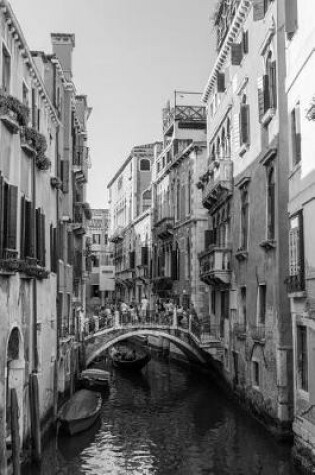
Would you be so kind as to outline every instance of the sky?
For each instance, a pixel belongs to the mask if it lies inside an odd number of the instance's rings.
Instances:
[[[93,208],[103,208],[107,206],[107,184],[125,160],[133,146],[162,140],[162,109],[168,100],[173,98],[174,90],[203,91],[211,69],[211,34],[212,30],[211,9],[214,0],[9,0],[31,49],[51,53],[50,32],[75,33],[76,43],[73,60],[73,78],[78,94],[86,94],[93,111],[87,124],[92,165],[89,175],[87,198]]]

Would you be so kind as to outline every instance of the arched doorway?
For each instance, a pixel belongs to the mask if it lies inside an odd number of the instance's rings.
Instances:
[[[6,378],[6,429],[7,443],[11,445],[11,388],[16,390],[18,406],[19,432],[21,444],[23,439],[23,410],[24,388],[25,370],[24,347],[20,331],[17,327],[14,327],[11,332],[8,340],[7,349]]]

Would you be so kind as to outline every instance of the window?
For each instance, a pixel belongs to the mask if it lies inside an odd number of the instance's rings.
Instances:
[[[108,234],[105,234],[104,237],[104,244],[107,245],[108,245]]]
[[[186,279],[190,279],[191,277],[191,264],[190,259],[191,261],[191,251],[190,240],[191,239],[187,238],[186,245]]]
[[[275,173],[274,168],[272,165],[267,171],[267,240],[275,240]]]
[[[216,292],[213,287],[211,291],[211,311],[214,316],[216,312]]]
[[[181,200],[181,191],[180,182],[181,181],[177,180],[176,191],[176,220],[179,220],[180,218]]]
[[[151,165],[150,160],[148,159],[141,159],[140,164],[140,171],[150,171]],[[164,157],[163,158],[164,160]]]
[[[290,218],[289,243],[289,271],[288,288],[289,292],[303,291],[305,288],[305,276],[304,253],[304,243],[303,220],[303,215],[301,210],[299,213],[291,217]]]
[[[285,2],[285,32],[290,40],[293,36],[298,27],[298,16],[297,5],[298,1],[296,0],[289,0]]]
[[[273,52],[269,51],[266,57],[265,62],[265,73],[262,77],[258,78],[258,95],[259,117],[259,121],[263,123],[263,125],[267,125],[272,118],[274,110],[277,108],[277,82],[276,61],[273,60],[272,53]]]
[[[45,254],[46,250],[45,241],[45,216],[43,212],[42,212],[40,208],[39,208],[37,209],[36,210],[36,255],[38,262],[39,266],[45,267]]]
[[[298,385],[302,390],[308,391],[308,355],[307,334],[307,330],[305,326],[298,325],[297,328],[297,373]]]
[[[272,0],[253,0],[253,20],[256,21],[262,20],[265,16],[266,13],[269,8],[270,4],[274,1]]]
[[[260,284],[258,285],[257,304],[257,316],[258,324],[265,324],[266,314],[266,284]]]
[[[147,190],[143,192],[142,197],[142,210],[143,212],[151,207],[151,190]]]
[[[9,53],[6,47],[3,44],[2,53],[2,88],[6,93],[10,93],[10,89],[11,69],[11,58]]]
[[[246,250],[248,245],[248,232],[249,214],[248,209],[249,211],[248,192],[247,186],[244,186],[241,190],[241,221],[240,226],[241,224],[240,243],[240,249],[242,250]]]
[[[188,175],[187,196],[187,214],[190,215],[191,211],[191,194],[192,190],[191,183],[191,175],[190,171]]]
[[[253,386],[259,387],[259,362],[255,361],[253,361],[252,364],[252,378]]]
[[[95,244],[100,244],[100,240],[101,236],[100,234],[92,234],[92,243]]]
[[[301,160],[301,128],[300,119],[301,121],[300,114],[300,105],[299,102],[291,112],[291,136],[292,158],[292,162],[293,166],[297,165]]]
[[[240,288],[240,323],[246,327],[247,318],[246,311],[246,287],[244,286]]]
[[[7,184],[4,180],[0,172],[0,252],[2,255],[3,251],[11,251],[17,249],[17,224],[18,188],[15,186]]]
[[[23,104],[28,107],[29,105],[29,93],[28,88],[25,82],[23,82],[22,88]]]
[[[241,101],[240,108],[239,122],[240,136],[240,146],[244,145],[248,145],[250,142],[250,111],[249,106],[247,103],[247,99],[245,94],[244,94]]]

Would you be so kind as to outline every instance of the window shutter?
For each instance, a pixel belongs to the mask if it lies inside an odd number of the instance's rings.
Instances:
[[[258,21],[263,19],[265,15],[265,0],[253,0],[253,19],[254,21]]]
[[[145,266],[146,265],[148,265],[148,247],[146,246],[141,248],[141,264]]]
[[[295,109],[295,163],[299,163],[301,160],[301,122],[300,109],[300,105],[298,104]]]
[[[259,77],[257,82],[258,90],[258,105],[259,121],[261,122],[262,119],[264,115],[265,110],[264,109],[264,98],[263,81],[263,77]]]
[[[304,230],[303,217],[303,213],[304,212],[300,211],[298,216],[299,220],[299,243],[298,252],[299,250],[298,257],[298,263],[299,273],[301,276],[303,280],[304,278]]]
[[[58,253],[58,259],[63,260],[64,256],[64,225],[61,221],[58,225],[57,235],[58,247],[57,249]]]
[[[271,89],[270,87],[271,92],[270,105],[271,107],[276,108],[277,106],[277,78],[276,65],[276,61],[273,61],[270,66],[270,83]]]
[[[35,215],[36,213],[36,257],[39,264],[40,264],[41,260],[41,249],[40,245],[41,239],[41,235],[40,216],[40,209],[36,209]]]
[[[20,259],[25,259],[25,234],[26,236],[25,215],[26,203],[25,196],[22,196],[21,199],[20,219]]]
[[[246,53],[247,55],[249,50],[248,39],[248,31],[243,31],[242,38],[242,52],[245,56]]]
[[[17,227],[17,208],[18,190],[18,186],[8,185],[8,202],[7,225],[7,248],[16,250]]]
[[[25,221],[27,224],[27,226],[25,226],[25,257],[34,257],[34,249],[33,228],[33,213],[32,204],[30,201],[26,201],[25,204]]]
[[[69,191],[69,161],[67,160],[63,160],[61,161],[62,173],[62,182],[63,182],[62,186],[62,190],[64,193],[68,193]]]
[[[68,264],[73,265],[74,259],[74,237],[73,233],[69,232],[68,233]]]
[[[240,115],[240,131],[241,129],[240,137],[241,145],[245,144],[249,144],[249,105],[245,104],[241,104]]]
[[[292,36],[295,32],[297,28],[298,22],[297,1],[298,0],[286,0],[285,3],[285,32],[289,34],[288,35]]]
[[[264,103],[264,114],[270,107],[270,98],[269,79],[270,79],[268,75],[264,75],[263,78],[263,85]]]
[[[217,92],[222,93],[225,91],[225,74],[223,73],[218,73],[217,76]]]
[[[4,215],[4,192],[5,188],[4,184],[4,180],[0,172],[0,257],[1,257],[4,245],[4,232],[5,228]]]
[[[240,139],[239,120],[239,114],[235,113],[233,117],[233,133],[234,149],[237,150],[238,150],[240,143]]]
[[[45,226],[45,214],[41,213],[40,215],[40,219],[41,237],[40,245],[41,249],[41,264],[44,268],[46,264],[46,257],[45,259],[46,249],[46,245]]]
[[[242,60],[243,53],[242,52],[242,43],[233,43],[231,46],[231,61],[232,65],[240,65],[240,64]]]
[[[171,254],[171,276],[172,280],[177,280],[177,252],[175,249]]]
[[[32,127],[36,129],[37,129],[37,115],[36,98],[36,92],[34,88],[32,90]]]

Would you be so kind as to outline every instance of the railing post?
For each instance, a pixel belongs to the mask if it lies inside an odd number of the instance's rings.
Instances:
[[[114,328],[119,328],[120,324],[119,312],[120,311],[116,310],[114,312]]]
[[[174,306],[173,313],[173,319],[172,326],[173,328],[177,328],[178,326],[177,314],[177,310],[176,306]]]

